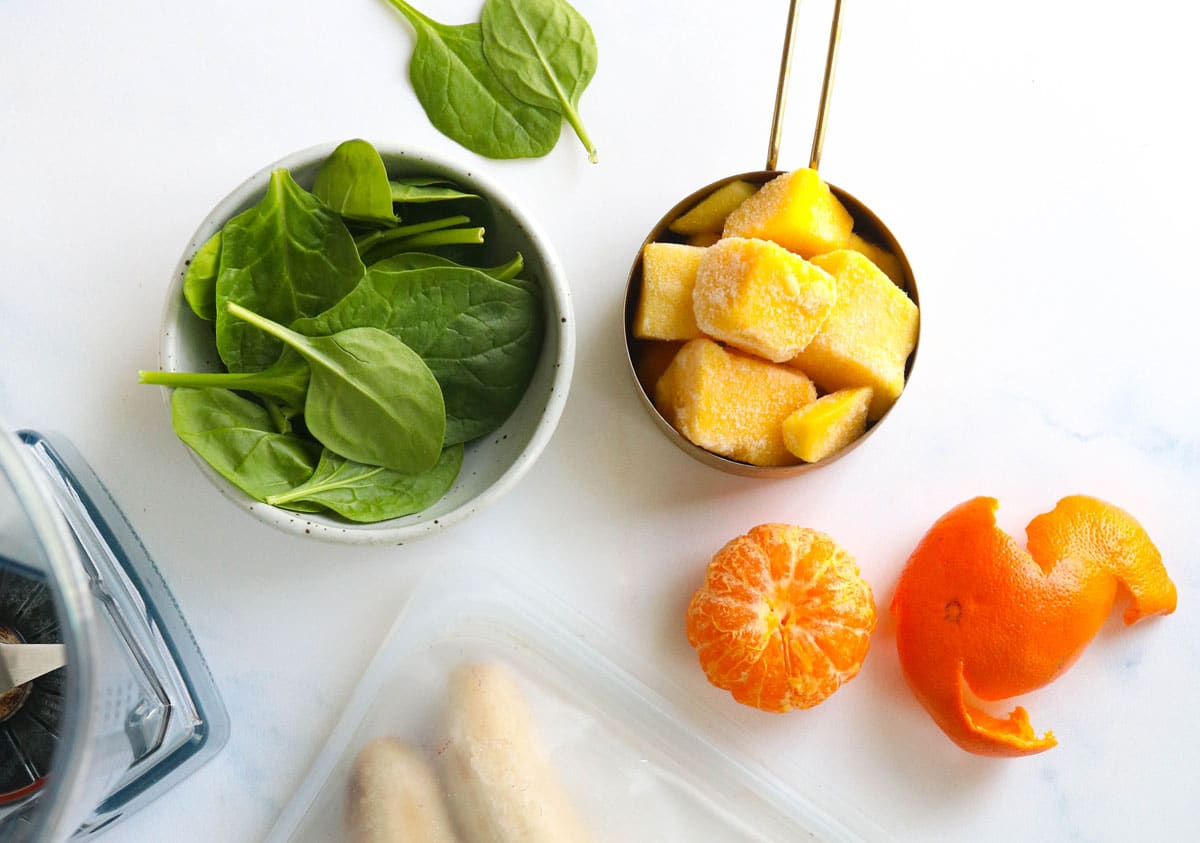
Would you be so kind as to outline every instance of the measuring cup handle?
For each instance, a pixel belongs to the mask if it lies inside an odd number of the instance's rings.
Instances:
[[[816,170],[819,166],[831,96],[841,29],[842,0],[835,0],[832,18],[823,79],[809,162],[809,167]],[[777,168],[778,155],[781,143],[783,117],[791,65],[791,56],[795,38],[799,0],[791,0],[789,8],[776,95],[775,106],[767,155],[766,170],[773,170]]]

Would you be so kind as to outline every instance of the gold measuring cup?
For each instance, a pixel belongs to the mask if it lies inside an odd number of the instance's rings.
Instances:
[[[681,243],[681,239],[669,233],[668,226],[700,201],[730,182],[741,180],[760,186],[783,173],[776,168],[781,139],[783,119],[799,0],[790,1],[766,165],[766,169],[729,176],[701,188],[679,202],[662,217],[642,243],[630,272],[625,300],[625,340],[630,369],[644,404],[659,427],[679,448],[702,463],[732,474],[755,477],[780,477],[803,473],[831,463],[860,445],[887,419],[895,405],[872,424],[858,439],[821,461],[783,466],[757,466],[727,458],[699,447],[683,436],[659,413],[652,400],[654,383],[644,383],[639,374],[639,361],[652,343],[662,341],[642,340],[633,335],[632,327],[642,287],[642,255],[647,244],[663,240]],[[915,278],[905,254],[891,231],[866,205],[845,190],[827,183],[832,192],[853,217],[855,233],[889,251],[899,263],[902,278],[895,279],[914,304],[920,306]],[[822,150],[841,30],[841,0],[835,0],[823,79],[808,167],[817,171]],[[917,342],[906,363],[905,382],[907,386],[914,366],[920,342],[919,327]]]

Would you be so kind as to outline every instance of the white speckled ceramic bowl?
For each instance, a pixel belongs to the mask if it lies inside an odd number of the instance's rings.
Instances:
[[[364,545],[403,544],[457,524],[515,486],[542,452],[557,426],[568,392],[574,362],[575,328],[570,296],[563,269],[550,242],[530,216],[498,185],[467,167],[434,154],[383,144],[375,144],[392,176],[432,175],[447,178],[488,200],[491,211],[481,263],[500,264],[519,250],[526,264],[522,276],[541,282],[546,328],[541,355],[526,394],[515,411],[497,431],[466,446],[462,470],[448,494],[423,512],[372,524],[354,524],[331,515],[297,513],[256,501],[228,482],[188,448],[199,468],[229,500],[259,519],[286,532],[338,543]],[[303,187],[310,187],[320,165],[337,145],[332,143],[297,152],[269,165],[237,187],[213,209],[190,240],[172,277],[162,324],[159,365],[165,371],[221,371],[211,324],[196,317],[184,300],[181,288],[187,265],[197,249],[229,219],[257,202],[264,193],[271,171],[284,166]]]

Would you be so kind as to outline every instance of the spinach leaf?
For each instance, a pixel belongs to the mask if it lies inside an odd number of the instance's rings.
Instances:
[[[301,317],[316,315],[331,306],[357,284],[365,270],[350,233],[342,219],[311,194],[299,187],[285,168],[273,171],[265,197],[256,205],[229,221],[223,228],[216,293],[216,335],[219,354],[230,372],[249,372],[267,368],[278,359],[283,345],[276,339],[230,316],[227,305],[233,302],[273,321],[289,324]]]
[[[557,111],[529,104],[514,97],[499,80],[484,56],[480,24],[476,23],[458,26],[444,25],[425,16],[403,0],[388,0],[409,22],[416,34],[416,41],[409,67],[409,74],[416,95],[432,124],[440,131],[466,148],[486,157],[502,159],[544,156],[555,146],[561,129],[561,116]]]
[[[292,418],[301,414],[303,410],[303,405],[283,405],[276,399],[267,396],[259,395],[259,399],[268,413],[277,432],[285,434],[293,432]]]
[[[278,399],[285,407],[298,408],[303,407],[307,393],[310,375],[309,366],[299,354],[290,348],[285,348],[276,363],[263,370],[247,373],[193,373],[150,371],[139,371],[139,383],[178,387],[215,387],[252,392]]]
[[[405,269],[417,269],[435,266],[464,268],[464,265],[442,256],[430,253],[418,252],[404,252],[389,257],[387,269],[391,271],[401,271]],[[514,282],[524,286],[527,282],[515,281],[517,275],[523,270],[524,264],[522,254],[518,253],[510,261],[492,268],[475,268],[501,282]],[[310,332],[301,330],[303,334]],[[309,320],[304,320],[307,325]],[[293,325],[296,330],[300,329]]]
[[[393,209],[392,189],[384,163],[376,149],[367,141],[356,139],[343,142],[333,151],[320,168],[314,182],[312,193],[344,218],[360,222],[386,226],[396,225],[398,221]]]
[[[349,459],[410,474],[425,471],[436,465],[443,447],[446,419],[443,397],[436,379],[418,354],[392,335],[373,327],[353,327],[328,336],[306,337],[231,302],[227,306],[230,314],[286,343],[308,361],[311,373],[304,411],[305,427],[321,444]]]
[[[578,99],[595,74],[597,63],[597,50],[594,35],[587,21],[564,0],[485,0],[481,17],[483,49],[487,62],[508,91],[524,103],[559,110],[575,131],[594,164],[598,159],[597,152],[578,115]]]
[[[297,504],[319,505],[355,522],[375,522],[411,514],[425,509],[442,497],[453,484],[461,468],[463,456],[463,445],[454,445],[443,450],[436,465],[430,470],[414,474],[406,474],[349,460],[327,449],[323,451],[315,472],[306,482],[289,491],[267,497],[268,504],[291,508]]]
[[[454,183],[446,180],[425,177],[396,178],[390,182],[390,191],[391,201],[395,203],[424,203],[465,199],[480,199],[479,195],[461,192]]]
[[[426,361],[441,387],[447,414],[445,440],[448,444],[467,441],[490,433],[504,421],[519,402],[531,378],[541,346],[543,328],[541,302],[529,289],[493,278],[478,270],[459,266],[431,266],[413,270],[414,259],[406,254],[372,265],[358,286],[334,307],[315,318],[296,321],[294,329],[313,336],[339,332],[351,326],[369,325],[394,335]]]
[[[172,422],[176,434],[226,480],[258,500],[286,491],[304,482],[314,472],[321,446],[296,436],[277,433],[267,411],[261,406],[226,389],[212,388],[179,388],[171,396]]]
[[[183,281],[183,295],[195,314],[206,321],[213,321],[216,317],[216,288],[222,232],[218,231],[203,244],[192,257]]]

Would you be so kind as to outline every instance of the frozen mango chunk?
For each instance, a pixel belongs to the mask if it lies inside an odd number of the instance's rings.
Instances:
[[[633,333],[638,338],[665,340],[686,340],[700,336],[701,332],[696,324],[692,302],[694,285],[700,260],[705,251],[703,248],[681,244],[655,242],[646,245],[643,253],[642,288],[634,320]]]
[[[797,462],[783,442],[783,422],[793,411],[816,400],[815,386],[804,374],[786,366],[770,363],[724,348],[712,340],[701,338],[685,343],[655,387],[655,404],[664,417],[687,439],[706,450],[733,459],[761,466],[789,465]]]
[[[735,237],[723,239],[706,250],[699,263],[693,294],[695,321],[701,333],[773,362],[783,362],[791,359],[811,341],[837,301],[837,282],[829,273],[770,241]]]
[[[668,226],[670,231],[683,235],[694,235],[708,233],[720,234],[729,214],[758,190],[756,186],[742,180],[735,180],[717,189]]]
[[[899,260],[892,252],[881,246],[868,241],[856,234],[852,234],[847,248],[858,252],[866,257],[888,276],[894,283],[903,288],[905,284],[904,274]]]
[[[671,342],[649,341],[640,344],[635,353],[635,372],[639,382],[645,387],[647,395],[654,396],[654,387],[666,370],[684,343],[679,341]]]
[[[837,279],[838,299],[817,335],[791,362],[825,391],[830,392],[849,387],[872,386],[873,391],[868,418],[875,421],[894,403],[903,389],[905,364],[917,341],[919,318],[917,306],[880,270],[867,258],[855,251],[839,250],[813,258],[812,262],[828,271]]]
[[[692,235],[687,238],[687,244],[692,246],[707,247],[713,245],[721,239],[720,232],[704,232]]]
[[[853,219],[815,170],[805,168],[783,174],[770,181],[728,216],[722,236],[753,238],[770,240],[806,258],[847,247],[852,233]]]
[[[784,444],[793,455],[806,462],[816,462],[839,451],[861,436],[865,430],[868,411],[873,391],[870,386],[836,391],[822,397],[790,414],[783,423]]]

